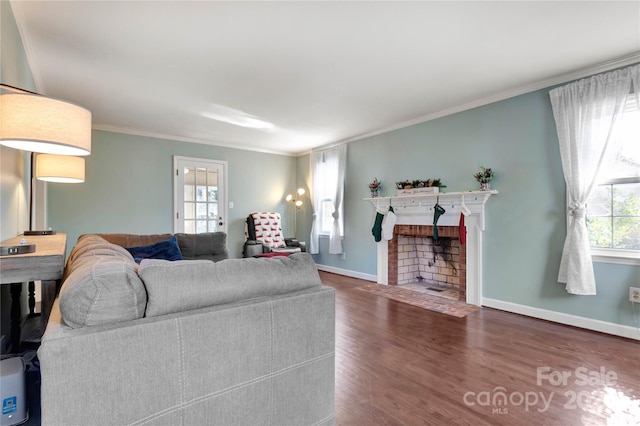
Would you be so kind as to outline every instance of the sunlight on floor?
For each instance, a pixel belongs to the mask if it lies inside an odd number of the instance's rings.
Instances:
[[[631,396],[626,395],[625,392],[611,387],[605,387],[604,389],[591,392],[591,398],[600,403],[595,404],[580,408],[602,417],[606,419],[606,426],[634,426],[638,425],[638,419],[640,419],[640,399],[635,399]],[[594,419],[590,416],[583,416],[583,424],[590,424]],[[576,400],[580,407],[580,395]]]

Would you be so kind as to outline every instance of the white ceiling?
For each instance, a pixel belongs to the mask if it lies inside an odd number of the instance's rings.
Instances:
[[[347,2],[97,1],[11,1],[12,6],[39,93],[76,102],[92,111],[94,128],[285,154],[299,154],[324,144],[347,141],[556,83],[558,76],[624,58],[614,64],[640,60],[640,1],[425,2]],[[259,126],[250,129],[232,123]]]

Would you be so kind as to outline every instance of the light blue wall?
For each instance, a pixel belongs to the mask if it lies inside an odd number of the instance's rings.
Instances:
[[[547,89],[545,89],[424,123],[354,142],[349,144],[345,199],[345,261],[340,256],[326,254],[327,240],[321,240],[322,254],[316,256],[317,263],[367,274],[376,275],[376,246],[371,233],[375,212],[370,203],[361,200],[369,195],[367,184],[375,177],[383,181],[382,195],[394,194],[393,182],[404,179],[439,178],[447,185],[446,191],[463,191],[479,188],[472,175],[483,164],[494,169],[497,174],[491,185],[500,193],[490,198],[486,206],[486,230],[483,241],[483,297],[620,324],[635,326],[632,308],[628,300],[628,287],[640,285],[640,267],[595,263],[598,296],[570,296],[556,280],[566,229],[565,212],[565,188],[555,127]],[[299,174],[309,173],[303,170],[299,161]]]
[[[30,154],[2,146],[0,150],[0,241],[14,237],[29,227],[29,221],[28,199],[29,195]],[[34,91],[35,87],[32,75],[10,5],[8,1],[2,0],[0,4],[0,82],[16,87]],[[10,332],[10,317],[11,305],[10,286],[2,285],[0,289],[0,335],[7,336]],[[27,298],[23,296],[21,307],[23,313],[28,312]],[[25,282],[22,289],[22,295],[27,294],[27,286]],[[0,352],[4,352],[6,347],[0,347]],[[8,338],[4,342],[8,344]]]
[[[371,235],[374,213],[370,204],[361,200],[368,195],[367,182],[376,176],[386,184],[382,194],[391,194],[393,182],[400,179],[440,177],[451,191],[473,189],[478,186],[471,176],[481,164],[493,167],[498,174],[492,185],[501,192],[489,200],[486,220],[487,230],[484,240],[484,297],[631,326],[635,326],[630,305],[627,301],[628,287],[640,285],[640,267],[595,263],[598,296],[569,296],[556,279],[565,230],[565,191],[553,119],[546,89],[436,120],[350,143],[345,200],[345,241],[346,259],[326,254],[316,256],[318,263],[367,274],[376,274],[375,244]],[[49,184],[49,225],[69,234],[69,246],[73,245],[78,235],[88,232],[172,232],[172,155],[179,155],[229,161],[229,200],[236,204],[229,212],[229,244],[233,256],[239,256],[244,232],[244,218],[248,212],[260,209],[280,211],[287,219],[287,232],[291,235],[291,208],[282,201],[282,195],[300,186],[308,188],[308,155],[296,158],[107,132],[94,131],[92,155],[87,158],[87,181],[78,185]],[[2,237],[10,237],[25,227],[24,196],[15,195],[15,186],[24,180],[25,163],[20,153],[2,148],[2,210]],[[32,90],[35,88],[8,2],[1,0],[2,18],[1,82]],[[308,195],[303,208],[297,212],[297,237],[307,241],[310,230],[311,211]],[[14,185],[5,185],[10,168]],[[320,246],[325,253],[327,240],[323,239]]]
[[[229,247],[232,257],[240,257],[244,239],[244,220],[250,212],[258,210],[278,211],[286,216],[289,206],[283,201],[284,193],[295,187],[296,163],[293,157],[247,151],[221,147],[100,131],[94,131],[92,137],[92,154],[86,158],[86,181],[80,184],[48,184],[48,225],[59,231],[68,233],[68,244],[71,248],[82,233],[173,233],[173,155],[228,161],[228,200],[235,202],[227,217]],[[293,233],[293,224],[286,220],[285,233]]]
[[[29,226],[28,201],[30,157],[28,153],[0,146],[0,241],[13,237]],[[0,4],[0,82],[16,87],[32,91],[36,89],[20,36],[9,2],[2,0]]]

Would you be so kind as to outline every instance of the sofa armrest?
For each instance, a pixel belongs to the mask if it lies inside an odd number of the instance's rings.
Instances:
[[[300,248],[302,252],[306,252],[306,242],[301,242],[296,238],[285,238],[285,243],[287,247],[295,247]]]
[[[243,247],[243,257],[248,258],[264,253],[268,253],[272,250],[268,246],[259,241],[255,240],[246,240]]]

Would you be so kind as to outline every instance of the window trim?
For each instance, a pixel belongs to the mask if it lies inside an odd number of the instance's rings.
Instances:
[[[640,250],[617,249],[613,248],[590,247],[591,251],[592,262],[629,265],[640,265]],[[640,183],[640,177],[631,177],[608,179],[604,179],[596,183],[597,186],[606,185],[614,185],[625,184]],[[631,102],[631,98],[625,107],[625,112],[630,108]],[[636,110],[635,102],[633,102],[633,110]]]
[[[324,215],[324,203],[326,202],[330,202],[333,206],[333,200],[330,198],[320,199],[320,222],[319,220],[320,225],[318,234],[319,236],[323,236],[330,237],[331,229],[325,231],[322,227]]]
[[[591,256],[593,262],[632,265],[640,265],[640,251],[635,250],[631,250],[607,248],[597,248],[591,247]]]
[[[596,247],[590,246],[592,260],[593,262],[632,265],[640,265],[640,250],[618,249],[614,248]],[[597,183],[598,186],[603,185],[612,185],[621,184],[640,183],[640,177],[631,177],[627,178],[623,178],[604,180]]]

